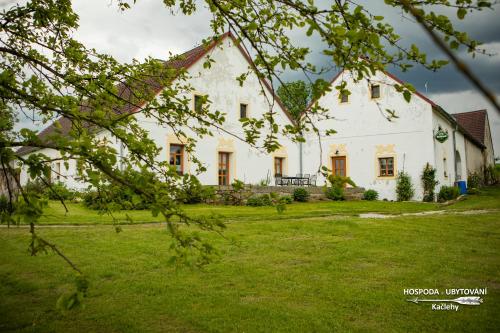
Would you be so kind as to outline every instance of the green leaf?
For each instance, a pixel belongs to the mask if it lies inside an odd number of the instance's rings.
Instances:
[[[464,8],[459,8],[457,11],[457,16],[460,20],[464,19],[465,15],[467,14],[467,10]]]
[[[403,92],[403,96],[406,101],[407,102],[409,103],[411,99],[412,95],[410,91],[406,90]]]

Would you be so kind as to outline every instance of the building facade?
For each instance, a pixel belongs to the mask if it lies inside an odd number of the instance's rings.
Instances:
[[[304,169],[319,171],[321,166],[329,168],[333,173],[349,177],[359,186],[378,191],[381,199],[396,200],[396,180],[398,173],[403,171],[409,174],[415,187],[415,200],[423,199],[423,190],[420,178],[424,167],[428,163],[437,169],[436,177],[439,182],[438,188],[443,185],[452,186],[457,181],[466,179],[471,170],[467,161],[477,157],[469,155],[477,153],[482,156],[485,146],[471,135],[451,116],[436,104],[418,92],[413,94],[410,103],[406,101],[401,93],[394,87],[403,83],[391,74],[380,72],[367,80],[356,82],[348,71],[344,71],[335,77],[331,83],[333,87],[345,81],[350,94],[342,96],[338,90],[334,89],[312,103],[326,109],[331,119],[324,120],[316,119],[316,124],[322,135],[320,139],[314,136],[307,137],[303,150]],[[337,133],[331,136],[326,136],[326,131],[334,129]],[[481,158],[479,164],[485,165]]]
[[[276,123],[281,127],[294,123],[293,119],[277,97],[267,82],[250,73],[241,87],[235,79],[252,68],[251,58],[229,32],[222,37],[208,45],[196,47],[166,64],[187,71],[188,81],[195,91],[182,95],[191,101],[194,111],[201,96],[209,95],[211,110],[223,112],[227,118],[220,129],[211,129],[214,135],[198,140],[193,156],[202,162],[206,170],[197,176],[204,185],[229,185],[237,179],[249,184],[258,184],[263,180],[274,181],[274,176],[304,174],[318,176],[319,186],[326,181],[320,172],[323,165],[334,173],[351,177],[358,186],[378,191],[380,199],[394,200],[397,175],[403,171],[409,174],[416,189],[414,199],[422,200],[423,192],[420,177],[427,162],[437,169],[438,186],[453,185],[457,181],[466,180],[468,174],[493,163],[493,149],[487,116],[475,122],[483,113],[452,117],[438,105],[420,93],[414,93],[408,103],[395,87],[402,81],[388,73],[380,72],[367,80],[356,82],[348,71],[343,71],[332,80],[332,87],[344,80],[351,95],[340,96],[335,88],[311,104],[326,108],[332,119],[315,119],[315,123],[320,132],[320,139],[315,135],[304,136],[305,142],[300,145],[283,136],[279,137],[281,148],[270,154],[259,151],[237,137],[245,137],[240,118],[245,117],[259,118],[270,109],[269,98],[275,101],[272,105]],[[186,138],[176,136],[171,129],[161,126],[153,119],[148,118],[138,109],[128,109],[162,151],[159,159],[168,162],[181,173],[196,174],[196,166],[185,149]],[[59,156],[57,150],[47,149],[37,150],[24,146],[19,152],[25,155],[40,152],[55,160],[52,164],[52,180],[64,182],[69,188],[84,189],[87,185],[78,179],[76,161],[70,160],[68,164],[56,160]],[[108,133],[102,131],[96,134],[99,139],[114,147],[121,158],[126,158],[127,153],[120,143]],[[60,128],[69,131],[71,124],[67,119],[59,119]],[[42,138],[49,135],[57,126],[51,125],[39,134]],[[26,170],[22,170],[20,178],[24,185],[29,179]],[[214,61],[209,69],[202,65],[208,56]],[[188,128],[182,128],[187,136],[196,137]],[[333,129],[338,133],[326,137],[326,132]]]
[[[296,174],[299,170],[299,149],[298,144],[283,136],[279,136],[280,148],[271,154],[263,153],[236,137],[245,138],[240,118],[246,117],[259,118],[272,107],[275,121],[281,128],[293,123],[292,117],[274,94],[269,84],[252,73],[248,76],[241,87],[235,78],[250,70],[253,64],[245,50],[238,44],[229,32],[209,45],[200,46],[186,52],[170,65],[187,70],[188,79],[185,83],[193,87],[194,91],[183,95],[192,101],[192,109],[196,108],[198,97],[208,95],[211,102],[209,107],[212,112],[216,110],[225,113],[225,122],[220,130],[212,128],[213,136],[206,136],[199,140],[193,153],[207,170],[197,176],[204,185],[229,185],[237,179],[249,184],[256,184],[266,179],[272,181],[275,174]],[[196,174],[196,166],[184,148],[186,142],[185,138],[176,136],[171,129],[159,126],[155,120],[147,118],[142,112],[136,112],[135,116],[139,124],[149,132],[149,136],[162,150],[159,159],[167,161],[181,173],[189,173]],[[66,183],[69,187],[81,189],[87,186],[78,179],[76,161],[70,161],[67,169],[62,161],[54,161],[52,165],[52,180]],[[115,148],[121,158],[126,158],[126,152],[118,141],[108,133],[103,131],[96,134],[100,140],[104,140]],[[59,153],[52,149],[37,150],[23,147],[20,152],[26,155],[36,152],[43,153],[53,159],[59,158]],[[40,133],[42,137],[50,134],[56,127],[52,125]],[[210,68],[204,68],[203,63],[208,56],[214,61]],[[21,182],[26,183],[29,179],[26,170],[21,170]],[[59,120],[63,130],[71,124],[63,118]],[[183,129],[187,136],[197,138],[187,127]],[[270,107],[269,99],[274,101]],[[262,91],[263,86],[267,96]]]

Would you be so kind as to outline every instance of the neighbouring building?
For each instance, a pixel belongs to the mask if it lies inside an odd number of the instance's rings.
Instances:
[[[196,108],[198,97],[208,95],[211,101],[210,108],[227,114],[224,129],[240,137],[244,137],[242,125],[239,119],[243,117],[261,118],[262,114],[269,111],[269,102],[262,90],[263,86],[268,96],[277,102],[272,105],[276,123],[281,127],[293,123],[292,117],[274,94],[268,82],[259,78],[254,74],[249,75],[241,87],[236,78],[253,66],[250,56],[229,32],[207,45],[201,45],[183,54],[167,63],[169,67],[186,69],[189,79],[185,82],[194,88],[194,92],[186,96],[192,100],[192,107]],[[267,178],[271,179],[276,174],[294,174],[298,172],[299,164],[299,151],[298,144],[283,136],[279,138],[281,147],[271,155],[263,153],[222,130],[212,129],[214,136],[206,136],[198,142],[194,154],[204,165],[207,170],[198,176],[201,183],[209,185],[227,185],[238,179],[247,183],[256,184]],[[194,173],[196,168],[189,155],[185,152],[183,139],[176,136],[171,129],[159,126],[153,119],[148,119],[134,107],[125,104],[125,109],[118,112],[135,112],[139,123],[148,131],[150,136],[162,150],[160,158],[167,160],[182,173]],[[62,161],[53,161],[52,166],[52,180],[66,183],[70,188],[82,188],[87,185],[79,181],[76,170],[76,161],[70,161],[67,169]],[[113,145],[122,158],[126,158],[126,153],[119,142],[108,133],[102,131],[95,134]],[[30,147],[22,147],[19,152],[25,155],[35,152],[41,152],[52,158],[57,158],[59,153],[51,149],[36,150]],[[63,118],[58,120],[62,131],[69,131],[71,122]],[[38,135],[43,138],[47,137],[56,129],[52,124]],[[207,56],[214,61],[210,68],[204,68],[203,64]],[[21,173],[21,183],[26,183],[29,177],[24,169]],[[183,128],[188,135],[193,133],[187,128]]]
[[[369,79],[355,82],[350,72],[342,71],[332,81],[332,87],[344,80],[351,95],[342,95],[335,88],[313,103],[325,108],[333,119],[322,120],[318,118],[316,124],[322,135],[321,140],[312,135],[306,138],[306,142],[303,146],[304,169],[319,171],[320,166],[327,166],[333,173],[351,177],[357,185],[378,191],[381,198],[392,200],[396,198],[395,188],[398,172],[405,171],[410,175],[416,190],[414,199],[420,200],[424,196],[420,177],[425,165],[429,163],[437,169],[438,191],[440,186],[451,185],[460,180],[466,180],[467,174],[492,162],[493,151],[487,118],[483,117],[481,131],[470,133],[467,127],[472,121],[467,124],[460,121],[461,116],[456,114],[457,120],[438,105],[419,92],[413,93],[410,103],[406,101],[401,93],[396,90],[395,86],[404,83],[389,73],[379,72]],[[331,136],[325,136],[326,131],[333,129],[338,132]]]
[[[470,144],[466,144],[466,164],[469,172],[481,172],[484,165],[494,165],[494,154],[492,136],[487,111],[485,110],[477,110],[479,111],[474,111],[452,114],[458,123],[479,142],[484,146],[483,149],[478,149],[478,145]]]

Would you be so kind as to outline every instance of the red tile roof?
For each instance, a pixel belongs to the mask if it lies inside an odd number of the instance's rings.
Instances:
[[[484,145],[485,141],[486,119],[487,115],[486,110],[479,110],[475,111],[460,113],[451,114],[456,120],[467,132]]]
[[[229,31],[222,35],[213,39],[212,41],[196,47],[165,62],[166,67],[181,70],[187,70],[210,51],[223,40],[227,37],[231,38],[242,54],[252,67],[255,69],[255,66],[251,58],[241,44]],[[118,85],[118,96],[127,103],[115,108],[113,108],[116,114],[124,114],[136,112],[142,108],[147,102],[147,100],[134,100],[133,88],[125,84]],[[68,134],[72,127],[71,119],[61,117],[38,134],[38,137],[50,141],[50,134],[60,134],[64,135]],[[275,94],[273,89],[269,83],[265,80],[261,79],[262,83],[269,91],[277,103],[282,109],[290,120],[294,122],[293,118],[281,101]],[[163,88],[162,84],[151,78],[146,78],[145,82],[153,94],[157,95]],[[16,152],[21,155],[29,153],[38,149],[35,147],[22,147]],[[60,127],[53,125],[59,121]],[[83,105],[81,109],[86,108]]]

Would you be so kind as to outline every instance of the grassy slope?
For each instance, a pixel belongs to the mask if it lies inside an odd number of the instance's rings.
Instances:
[[[335,215],[356,215],[362,213],[371,212],[391,214],[410,213],[424,211],[445,209],[451,210],[488,209],[500,209],[500,187],[485,189],[481,196],[473,195],[462,201],[449,206],[443,206],[438,204],[415,202],[385,202],[381,201],[335,202],[296,203],[287,206],[287,213],[279,215],[274,207],[242,207],[198,205],[186,205],[185,208],[191,215],[216,214],[231,220],[259,220],[264,216],[270,220],[298,218],[321,217]],[[47,215],[41,219],[40,224],[108,224],[113,222],[110,215],[100,215],[98,212],[86,209],[82,204],[67,203],[70,212],[66,213],[59,202],[51,201],[47,210]],[[117,219],[125,221],[127,215],[131,217],[134,222],[158,222],[162,219],[153,217],[149,211],[121,211],[114,214]]]
[[[72,273],[60,259],[52,255],[29,257],[26,251],[30,236],[25,229],[0,230],[0,330],[79,332],[160,332],[171,331],[220,332],[243,331],[247,332],[354,331],[496,331],[500,326],[500,212],[483,215],[402,217],[386,220],[371,220],[340,216],[270,221],[262,214],[260,220],[229,224],[226,235],[238,241],[235,245],[214,235],[209,235],[222,253],[221,260],[201,271],[184,267],[176,270],[167,264],[169,237],[160,226],[126,226],[123,233],[117,234],[108,226],[97,226],[93,228],[45,229],[38,231],[45,237],[58,244],[89,276],[92,282],[85,309],[63,316],[53,309],[59,293],[71,287]],[[430,305],[407,303],[402,288],[457,288],[462,287],[488,287],[484,305],[462,309],[458,312],[438,312],[430,310]],[[470,201],[462,204],[465,208],[482,208],[481,204]],[[484,206],[494,207],[493,200],[484,199]]]

